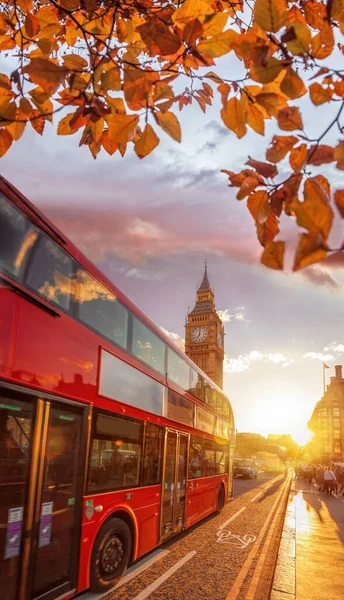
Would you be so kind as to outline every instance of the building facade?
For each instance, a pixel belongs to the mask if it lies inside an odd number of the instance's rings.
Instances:
[[[207,269],[207,264],[205,264],[205,270],[202,282],[197,291],[195,306],[188,314],[185,325],[185,353],[217,384],[222,390],[223,386],[224,335],[224,328],[221,320],[216,311],[214,299],[214,293],[209,283]]]
[[[308,426],[314,435],[314,441],[319,449],[319,457],[323,462],[332,461],[340,461],[344,460],[344,380],[342,374],[342,365],[335,365],[335,376],[330,378],[330,383],[327,387],[325,394],[316,405],[309,421]]]

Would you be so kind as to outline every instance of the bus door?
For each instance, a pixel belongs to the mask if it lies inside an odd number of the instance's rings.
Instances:
[[[174,533],[181,531],[184,526],[186,502],[187,473],[188,455],[188,435],[174,430],[166,429],[165,434],[164,466],[163,471],[160,534],[160,539],[167,537]]]
[[[52,600],[59,598],[76,589],[78,565],[82,495],[82,476],[85,452],[84,438],[85,424],[84,409],[58,402],[20,396],[3,395],[0,389],[0,578],[1,600]]]

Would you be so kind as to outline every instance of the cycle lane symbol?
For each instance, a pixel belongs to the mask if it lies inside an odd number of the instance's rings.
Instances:
[[[217,543],[232,544],[238,549],[243,549],[247,547],[251,544],[256,540],[256,536],[252,534],[239,535],[233,533],[229,530],[223,530],[217,530]]]

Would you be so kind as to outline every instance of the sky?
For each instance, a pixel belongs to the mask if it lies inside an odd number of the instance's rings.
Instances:
[[[0,172],[52,219],[93,262],[158,325],[170,333],[173,339],[182,344],[188,307],[193,308],[197,288],[203,277],[205,259],[207,259],[209,280],[215,291],[215,303],[223,318],[225,329],[224,389],[232,402],[237,430],[261,433],[291,433],[298,443],[305,443],[309,435],[306,426],[315,404],[323,394],[322,361],[331,368],[326,371],[327,383],[334,372],[334,365],[344,363],[344,323],[343,319],[344,257],[340,255],[297,273],[291,273],[289,253],[286,272],[272,271],[261,265],[259,259],[262,250],[257,240],[253,221],[243,201],[239,203],[220,169],[241,170],[249,155],[262,161],[268,141],[276,131],[273,123],[268,123],[266,139],[250,131],[241,141],[224,127],[219,116],[219,107],[216,103],[204,116],[197,106],[189,107],[179,115],[184,137],[180,145],[161,132],[161,142],[153,154],[140,161],[130,148],[124,159],[117,153],[111,157],[102,151],[95,161],[86,147],[78,148],[79,136],[56,137],[54,127],[47,123],[43,137],[38,137],[29,124],[23,136],[1,160]],[[330,111],[308,106],[304,114],[305,126],[312,133],[321,113],[323,123],[332,116]],[[290,219],[284,219],[283,226],[289,249],[293,249],[299,230]],[[336,213],[336,225],[330,242],[337,246],[343,242],[343,228]],[[334,188],[341,186],[341,174],[325,166]],[[280,165],[283,173],[288,171],[288,162]],[[12,60],[4,65],[10,71]]]

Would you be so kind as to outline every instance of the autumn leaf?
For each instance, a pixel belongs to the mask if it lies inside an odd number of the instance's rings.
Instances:
[[[270,209],[269,204],[269,197],[267,192],[263,190],[259,190],[250,195],[247,200],[247,207],[256,223],[262,223],[266,221],[268,217]]]
[[[272,269],[279,270],[283,270],[284,255],[285,247],[285,242],[281,241],[275,242],[270,242],[265,248],[262,254],[261,259],[261,263],[267,267]]]
[[[334,150],[334,158],[337,162],[336,167],[341,170],[344,170],[344,141],[341,141]]]
[[[118,144],[124,144],[132,140],[135,134],[136,128],[138,124],[139,120],[138,116],[134,114],[129,115],[123,114],[112,114],[106,116],[106,121],[108,125],[108,135],[109,141],[114,142]]]
[[[317,29],[321,29],[326,21],[327,16],[326,11],[326,6],[320,2],[316,2],[313,0],[307,0],[303,6],[307,22],[312,28]]]
[[[194,44],[201,36],[203,32],[203,28],[201,22],[197,19],[188,22],[184,29],[183,34],[183,38],[187,45],[190,46]]]
[[[203,20],[205,16],[213,14],[215,12],[211,6],[211,3],[206,0],[186,0],[181,6],[178,10],[176,10],[172,16],[173,21],[178,27],[183,28],[187,23],[196,19]]]
[[[334,148],[330,146],[319,144],[321,145],[317,145],[317,144],[310,147],[308,153],[308,158],[307,162],[311,165],[318,166],[322,164],[329,163],[333,162],[335,160],[334,153]]]
[[[32,82],[38,85],[50,95],[54,93],[59,87],[63,81],[68,71],[65,67],[60,67],[53,62],[45,58],[33,58],[29,64],[23,68],[23,72],[28,74]]]
[[[45,124],[45,118],[40,115],[39,111],[35,109],[36,110],[33,110],[30,116],[30,121],[31,125],[36,132],[40,135],[43,135]]]
[[[171,112],[167,112],[163,113],[162,112],[158,112],[154,115],[158,124],[161,128],[166,133],[176,141],[180,143],[181,141],[181,128],[178,120],[175,114]]]
[[[258,94],[255,98],[258,103],[265,109],[270,116],[277,118],[279,111],[286,106],[286,101],[282,95],[272,92],[268,92],[266,93],[262,93]]]
[[[107,129],[103,131],[101,143],[107,153],[112,156],[118,149],[118,145],[114,142],[109,140],[108,129]]]
[[[231,30],[227,30],[212,37],[201,41],[197,46],[197,51],[207,56],[212,58],[216,58],[228,53],[232,50],[234,41],[239,37],[235,31]]]
[[[311,40],[311,33],[307,25],[299,22],[294,22],[292,25],[282,37],[281,40],[286,43],[288,49],[292,54],[297,56],[304,54],[308,54]]]
[[[317,106],[327,102],[331,101],[333,92],[330,88],[325,88],[318,83],[312,83],[309,88],[310,97],[313,104]]]
[[[236,196],[237,200],[241,200],[243,199],[251,193],[259,184],[257,177],[253,176],[249,176],[244,179],[238,192]]]
[[[261,175],[266,178],[271,178],[275,177],[278,173],[278,171],[275,165],[267,163],[254,160],[249,157],[249,159],[245,164],[249,165],[250,166]]]
[[[290,165],[295,172],[298,173],[302,170],[305,165],[307,161],[308,153],[307,144],[301,144],[298,146],[293,148],[290,152],[289,161]]]
[[[250,78],[257,82],[264,83],[269,83],[275,80],[283,69],[285,69],[283,62],[278,60],[274,57],[270,57],[265,66],[265,64],[261,66],[257,65],[252,66],[249,72]]]
[[[303,129],[303,125],[300,110],[296,107],[285,107],[280,110],[277,117],[278,125],[281,129],[286,131],[301,130]]]
[[[231,98],[227,103],[221,110],[221,116],[223,121],[226,126],[236,134],[238,138],[242,137],[246,134],[245,113],[244,109],[240,101],[236,98]]]
[[[257,133],[264,136],[265,130],[265,124],[264,117],[262,113],[255,104],[249,103],[246,110],[246,121],[249,126]]]
[[[312,51],[314,58],[323,59],[327,57],[332,53],[334,45],[334,37],[333,33],[332,28],[328,23],[324,23],[320,31],[317,35],[312,38],[311,43]]]
[[[326,250],[324,248],[321,236],[315,233],[304,233],[299,236],[299,240],[296,251],[294,262],[293,271],[295,271],[320,261],[326,258],[327,254]]]
[[[1,128],[0,131],[0,158],[6,154],[9,149],[11,145],[13,140],[11,135],[7,129],[5,128]]]
[[[182,44],[178,36],[174,34],[166,24],[162,22],[152,20],[138,27],[137,30],[139,32],[142,39],[146,45],[149,51],[153,56],[158,55],[164,56],[173,55],[181,48]]]
[[[72,119],[74,119],[75,115],[75,113],[70,113],[61,119],[58,125],[57,131],[58,135],[71,135],[75,133],[77,131],[78,127],[74,128],[72,128],[71,123]],[[86,124],[86,119],[83,119],[83,122],[78,126],[80,127]]]
[[[274,136],[272,140],[271,145],[268,149],[266,155],[267,160],[273,163],[276,163],[283,159],[298,141],[298,138],[294,136]]]
[[[284,26],[287,20],[287,5],[285,0],[255,0],[254,15],[255,21],[264,31],[277,32],[280,28]]]
[[[256,227],[257,229],[257,235],[258,239],[262,246],[266,247],[276,236],[279,233],[278,220],[275,214],[270,210],[267,220],[262,223],[257,223]]]
[[[150,124],[146,124],[145,128],[143,132],[138,141],[134,144],[134,149],[138,157],[141,159],[149,154],[156,148],[160,141],[159,138],[154,131]]]
[[[313,178],[306,179],[304,190],[304,203],[297,200],[293,201],[293,209],[299,226],[305,228],[311,233],[321,234],[323,240],[327,240],[332,224],[334,214],[329,202],[329,195],[325,189],[318,181]]]
[[[75,54],[71,54],[63,56],[64,64],[67,68],[67,69],[75,71],[81,71],[88,66],[87,62],[84,58],[79,55]]]
[[[334,201],[340,214],[343,219],[344,217],[344,190],[336,190],[334,194]]]
[[[303,81],[291,67],[289,67],[286,72],[285,76],[282,81],[280,87],[281,91],[285,94],[291,99],[295,99],[300,97],[307,93],[307,89]]]

